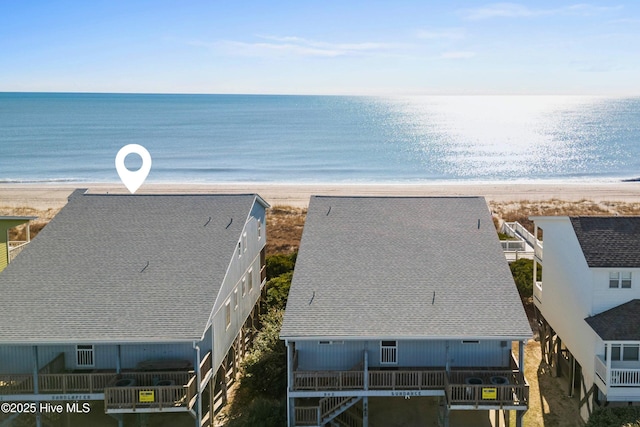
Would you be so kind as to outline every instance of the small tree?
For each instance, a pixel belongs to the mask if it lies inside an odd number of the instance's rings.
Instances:
[[[262,395],[273,398],[283,397],[286,393],[287,369],[286,348],[284,342],[278,338],[284,314],[283,310],[273,309],[263,317],[263,326],[253,343],[253,347],[243,362],[244,373],[241,382],[243,387],[246,387],[251,395]]]
[[[613,407],[598,409],[591,415],[585,427],[640,427],[640,407],[636,406],[627,406],[625,407]]]
[[[280,275],[291,271],[294,269],[295,263],[297,256],[297,252],[294,252],[290,254],[278,254],[267,257],[265,261],[266,267],[267,278],[270,279],[280,276]]]
[[[520,259],[510,264],[510,268],[517,288],[520,294],[521,298],[528,298],[532,296],[533,292],[533,260],[527,259]],[[540,282],[542,271],[541,267],[537,269],[537,276],[536,280]]]

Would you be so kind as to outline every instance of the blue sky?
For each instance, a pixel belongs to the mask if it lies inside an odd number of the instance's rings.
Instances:
[[[304,1],[174,1],[108,0],[58,1],[0,0],[0,91],[147,92],[180,93],[383,94],[579,94],[640,95],[640,1],[605,2],[532,1],[508,3],[473,1]]]

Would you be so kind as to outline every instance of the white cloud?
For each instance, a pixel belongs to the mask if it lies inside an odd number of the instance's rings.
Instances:
[[[197,44],[219,49],[223,49],[233,54],[245,56],[297,56],[320,57],[333,57],[363,55],[370,55],[388,52],[394,49],[402,47],[401,45],[375,42],[347,43],[333,43],[313,40],[292,36],[264,36],[257,36],[264,41],[249,42],[225,40],[212,43],[199,43]]]
[[[476,54],[475,52],[467,51],[452,51],[450,52],[446,52],[442,53],[440,57],[443,59],[465,59],[474,57]]]
[[[495,18],[524,18],[541,16],[546,15],[567,15],[590,16],[599,15],[608,12],[622,9],[622,6],[595,6],[588,4],[575,4],[564,7],[551,9],[539,9],[531,8],[521,4],[515,3],[494,3],[480,7],[461,10],[462,16],[468,20],[481,20]]]
[[[464,29],[460,28],[448,28],[444,29],[437,29],[433,30],[425,29],[418,30],[416,33],[416,37],[420,39],[439,40],[457,40],[465,38],[465,33]]]

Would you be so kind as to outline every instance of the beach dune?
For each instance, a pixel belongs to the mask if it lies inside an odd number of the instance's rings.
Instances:
[[[468,183],[398,184],[212,184],[145,184],[135,194],[224,193],[258,193],[273,206],[283,206],[306,207],[311,195],[324,195],[339,196],[343,195],[378,196],[484,196],[489,202],[502,203],[514,202],[527,200],[531,202],[554,199],[569,201],[589,200],[596,202],[640,202],[640,182],[621,182],[613,183]],[[69,194],[76,188],[87,188],[90,193],[108,193],[129,194],[124,185],[98,183],[96,184],[54,185],[32,184],[8,184],[0,185],[0,207],[5,208],[29,207],[41,210],[52,208],[58,209],[65,205]]]

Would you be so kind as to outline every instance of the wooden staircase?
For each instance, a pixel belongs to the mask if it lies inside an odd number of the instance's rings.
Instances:
[[[362,397],[328,397],[320,399],[320,425],[328,424],[332,425],[349,427],[353,426],[350,423],[351,419],[356,417],[352,415],[344,415],[346,411],[350,409],[360,401]],[[343,416],[338,419],[339,415]]]

